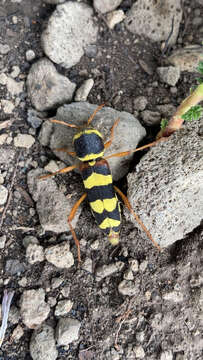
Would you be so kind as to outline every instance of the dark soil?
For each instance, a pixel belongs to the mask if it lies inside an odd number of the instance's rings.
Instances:
[[[42,165],[42,154],[48,159],[55,158],[53,154],[40,146],[38,139],[38,130],[31,134],[37,138],[32,149],[20,151],[12,145],[5,145],[4,152],[15,151],[15,156],[12,161],[0,163],[2,173],[6,172],[4,185],[9,189],[14,175],[17,157],[20,161],[14,181],[11,200],[1,228],[1,235],[5,234],[7,241],[4,249],[0,251],[1,295],[5,287],[15,289],[13,304],[19,308],[19,299],[24,289],[18,282],[21,278],[27,277],[26,289],[45,288],[47,298],[55,297],[58,301],[61,297],[62,286],[70,285],[70,298],[75,303],[71,315],[82,322],[79,340],[71,345],[67,351],[60,347],[58,359],[136,359],[133,349],[141,344],[145,353],[144,359],[159,359],[163,351],[172,351],[173,359],[203,359],[202,344],[203,314],[199,302],[200,293],[203,282],[202,265],[203,260],[202,249],[203,232],[201,226],[188,236],[160,254],[142,234],[123,218],[121,234],[121,244],[114,252],[97,226],[91,214],[88,204],[84,205],[76,230],[79,239],[83,239],[81,247],[82,259],[89,257],[93,260],[93,268],[119,260],[124,262],[125,266],[121,273],[117,273],[97,283],[93,275],[77,267],[77,262],[68,272],[57,269],[46,262],[31,266],[26,261],[22,239],[27,233],[36,236],[44,247],[48,246],[51,235],[56,242],[62,238],[51,234],[40,235],[37,211],[34,216],[31,210],[36,206],[28,196],[27,172],[35,166],[35,160],[38,166]],[[160,83],[155,68],[165,62],[166,55],[162,55],[160,43],[152,43],[148,39],[135,37],[127,31],[121,23],[112,32],[108,29],[102,17],[99,17],[100,29],[97,48],[101,55],[92,60],[86,54],[77,65],[69,70],[57,68],[61,73],[66,75],[79,86],[90,72],[95,82],[94,89],[87,98],[90,103],[99,104],[105,102],[116,109],[134,113],[133,101],[139,94],[148,98],[148,109],[154,110],[157,105],[169,103],[177,106],[188,94],[190,87],[194,84],[195,74],[183,73],[177,85],[177,94],[171,94],[167,85]],[[43,56],[40,44],[40,36],[48,18],[54,8],[40,1],[23,0],[19,3],[0,0],[0,43],[8,44],[12,50],[0,58],[0,69],[3,73],[6,67],[10,72],[13,65],[20,66],[22,79],[27,77],[31,64],[25,60],[25,51],[32,48],[37,56],[35,60]],[[174,49],[190,43],[201,44],[202,39],[201,34],[192,22],[195,9],[200,9],[203,17],[203,8],[194,1],[184,1],[184,16],[176,45],[166,51],[170,53]],[[9,324],[5,340],[0,351],[0,359],[9,360],[31,359],[29,352],[29,343],[32,331],[27,329],[20,320],[25,333],[18,342],[14,342],[11,336],[16,325]],[[27,109],[32,107],[25,91],[11,118],[8,114],[1,113],[1,120],[12,119],[12,126],[0,131],[14,137],[18,132],[30,134],[30,128],[26,120]],[[137,289],[137,295],[132,298],[121,296],[118,291],[118,285],[123,279],[123,275],[128,266],[128,259],[137,259],[140,264],[146,259],[147,263],[146,271],[135,273],[134,285]],[[67,186],[67,192],[74,191],[74,187],[81,182],[80,176],[73,173],[58,177],[57,181]],[[7,259],[18,259],[25,267],[25,271],[11,275],[4,269]],[[175,289],[181,289],[185,300],[178,302],[164,301],[164,295]],[[64,280],[60,288],[50,290],[51,278],[62,276]],[[148,135],[146,142],[154,136],[158,129],[147,129]],[[47,322],[55,327],[56,321],[52,311]],[[125,0],[121,7],[126,11],[133,1]],[[71,239],[71,250],[76,260],[78,254]],[[97,250],[93,250],[90,245],[99,239],[99,246]],[[140,64],[141,59],[153,75],[148,74]],[[0,96],[5,96],[5,87],[0,85]],[[126,191],[126,179],[118,184]],[[127,314],[124,322],[117,320],[122,314]],[[17,16],[17,24],[13,24],[12,16]],[[119,353],[114,348],[116,341],[120,349]],[[144,341],[138,338],[144,333]],[[2,216],[4,208],[0,208]],[[26,232],[26,228],[34,229]]]

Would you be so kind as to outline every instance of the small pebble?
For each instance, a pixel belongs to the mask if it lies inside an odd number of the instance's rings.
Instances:
[[[113,11],[107,14],[107,19],[106,19],[108,27],[111,29],[112,29],[116,26],[115,25],[123,21],[125,18],[126,17],[123,10],[117,10]]]
[[[35,143],[35,139],[32,135],[24,134],[19,134],[15,137],[14,138],[14,146],[17,147],[24,147],[28,149],[29,148]]]
[[[24,331],[22,327],[20,325],[16,325],[18,326],[14,329],[12,334],[11,337],[14,342],[18,342],[23,335],[24,335]]]
[[[55,316],[59,316],[58,317],[66,315],[71,311],[73,304],[74,303],[70,300],[62,300],[58,302],[56,307],[55,310]]]
[[[4,235],[0,237],[0,249],[3,249],[5,245],[6,241],[6,235]]]
[[[0,185],[0,205],[4,205],[6,203],[8,196],[8,191],[6,187],[2,185]]]
[[[58,322],[56,329],[56,337],[58,346],[61,346],[68,345],[73,342],[73,341],[78,340],[79,335],[79,331],[81,324],[78,320],[70,318],[61,318]]]
[[[0,44],[0,54],[2,55],[6,55],[10,50],[10,46],[6,44]]]
[[[94,84],[94,80],[92,79],[88,79],[84,81],[80,88],[76,91],[75,100],[76,101],[86,101],[91,90]]]
[[[133,350],[135,353],[136,358],[140,359],[144,359],[145,355],[145,352],[142,346],[140,345],[135,347],[134,346]]]
[[[26,249],[30,244],[39,244],[39,242],[37,238],[33,236],[29,235],[27,236],[25,236],[23,240],[23,245]]]
[[[36,55],[34,51],[32,49],[28,49],[30,50],[27,50],[25,56],[26,56],[26,60],[29,62],[30,62],[35,59]]]
[[[33,264],[35,263],[44,261],[44,250],[42,246],[35,244],[31,244],[31,243],[27,246],[26,251],[26,256],[28,263]]]

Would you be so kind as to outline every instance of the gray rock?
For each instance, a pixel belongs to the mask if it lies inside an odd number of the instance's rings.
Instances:
[[[173,303],[183,302],[184,298],[182,293],[178,291],[172,291],[170,292],[169,292],[163,295],[163,299],[166,301],[175,302]]]
[[[20,260],[14,259],[9,259],[11,260],[7,260],[6,263],[5,268],[5,272],[10,274],[11,275],[19,274],[25,271],[25,267],[24,264],[19,261]]]
[[[14,138],[14,146],[17,147],[24,148],[24,147],[28,149],[35,143],[35,139],[32,135],[26,134],[19,134],[15,137]]]
[[[133,33],[149,37],[153,41],[162,41],[167,40],[171,30],[173,18],[174,16],[174,26],[172,35],[169,41],[170,44],[174,44],[178,36],[180,23],[182,18],[182,9],[180,0],[164,0],[157,2],[150,0],[139,0],[133,4],[131,8],[127,13],[127,17],[125,22],[127,29]]]
[[[36,207],[38,212],[39,218],[41,225],[45,231],[52,231],[56,233],[61,233],[69,230],[67,219],[73,206],[75,202],[77,197],[75,195],[68,199],[62,192],[60,192],[53,178],[50,178],[45,180],[41,180],[37,177],[45,173],[43,169],[39,169],[31,170],[28,174],[28,184],[29,190],[32,195],[33,199],[37,202]],[[73,227],[75,227],[81,211],[81,209],[79,208],[72,222]]]
[[[62,300],[58,302],[55,309],[55,316],[62,316],[67,315],[67,313],[71,311],[73,304],[74,303],[70,300]]]
[[[78,320],[70,318],[63,318],[58,321],[58,322],[56,330],[56,337],[58,346],[64,346],[68,345],[73,342],[73,341],[78,340],[79,335],[79,331],[81,324]]]
[[[31,49],[29,49],[28,51],[27,49],[25,56],[26,56],[26,60],[29,62],[33,61],[34,60],[36,56],[35,52]]]
[[[18,342],[23,335],[24,335],[24,331],[22,327],[19,325],[17,325],[14,330],[13,329],[12,335],[11,337],[14,342]]]
[[[139,96],[135,98],[133,102],[134,102],[134,109],[137,111],[141,111],[145,110],[146,106],[148,102],[147,98],[144,96]]]
[[[35,244],[29,244],[27,248],[26,249],[26,256],[28,263],[33,264],[38,262],[42,262],[44,259],[44,250],[42,246]]]
[[[105,277],[110,276],[117,272],[119,272],[123,269],[124,265],[124,263],[119,261],[111,264],[105,265],[104,265],[100,267],[96,270],[96,280],[99,281],[105,278]]]
[[[39,242],[38,239],[36,237],[29,235],[27,237],[26,235],[23,239],[23,245],[26,249],[30,244],[37,244],[38,246]]]
[[[113,11],[107,14],[106,18],[106,22],[109,28],[112,29],[116,26],[115,25],[123,21],[125,18],[126,17],[123,10],[116,10],[114,11]]]
[[[6,55],[10,50],[10,46],[7,44],[0,44],[0,54],[2,55]]]
[[[8,196],[8,191],[6,187],[2,185],[0,185],[0,206],[4,205],[6,203]]]
[[[161,353],[161,355],[160,360],[173,360],[173,352],[170,350],[166,351],[165,351]]]
[[[6,235],[4,235],[0,237],[0,249],[3,249],[5,245],[6,241]]]
[[[84,50],[86,46],[95,42],[97,38],[98,27],[93,22],[93,9],[84,3],[70,1],[66,3],[58,6],[49,19],[47,27],[42,36],[42,46],[46,55],[54,62],[68,68],[78,63],[80,59],[84,54]]]
[[[30,353],[32,357],[33,360],[53,360],[57,359],[58,353],[57,349],[56,348],[54,336],[54,332],[53,328],[46,324],[43,324],[42,326],[34,331],[31,338],[30,345]]]
[[[122,0],[94,0],[93,3],[93,5],[96,11],[98,11],[103,14],[114,10],[121,4]]]
[[[179,67],[176,67],[171,66],[167,67],[159,67],[157,68],[157,72],[160,78],[160,80],[167,84],[171,86],[175,86],[178,81],[180,77],[180,71]]]
[[[203,61],[203,57],[202,46],[198,45],[190,45],[190,46],[183,47],[185,48],[175,50],[168,58],[169,63],[177,67],[179,67],[180,71],[197,72],[197,67],[200,61]]]
[[[27,122],[35,129],[40,127],[42,123],[43,119],[40,117],[43,117],[43,113],[37,112],[36,110],[32,109],[28,109],[27,114]]]
[[[8,316],[8,321],[13,325],[18,324],[20,320],[20,312],[18,308],[14,306],[11,306]],[[0,322],[2,319],[2,305],[0,305]]]
[[[44,58],[32,65],[29,73],[27,79],[27,88],[29,97],[33,105],[37,110],[42,111],[51,109],[56,107],[60,104],[71,101],[76,85],[73,83],[66,77],[58,73],[53,64],[48,59]]]
[[[94,84],[94,80],[92,79],[89,79],[85,80],[81,86],[76,92],[75,99],[73,100],[78,101],[86,101],[89,94]]]
[[[70,251],[69,246],[67,242],[64,242],[57,245],[55,245],[48,247],[45,251],[45,258],[46,258],[48,262],[52,263],[54,265],[59,268],[65,268],[67,269],[71,267],[74,263],[74,259],[72,254]]]
[[[161,120],[161,116],[159,112],[147,110],[144,110],[141,114],[142,119],[146,125],[151,126],[159,124]]]
[[[128,176],[128,197],[134,210],[140,217],[142,221],[151,233],[153,238],[163,248],[168,246],[181,239],[199,225],[202,217],[203,209],[203,151],[201,138],[198,134],[199,125],[197,121],[185,126],[174,134],[165,142],[158,145],[150,150],[141,160],[136,169],[136,173],[133,173]],[[135,220],[131,216],[131,220],[138,226]],[[129,220],[129,213],[125,211],[126,216]]]
[[[50,139],[52,131],[53,125],[52,127],[52,123],[48,120],[44,122],[42,127],[40,131],[39,138],[39,142],[44,146],[48,146],[49,144]]]
[[[111,154],[133,149],[135,149],[140,140],[147,134],[145,130],[134,116],[126,112],[120,112],[108,107],[105,107],[99,111],[92,122],[92,126],[98,130],[103,134],[105,141],[109,141],[110,130],[116,119],[120,119],[119,123],[114,132],[114,138],[111,147],[105,151],[105,156]],[[76,160],[66,153],[54,151],[57,148],[66,147],[69,151],[73,151],[72,142],[73,137],[76,132],[74,129],[57,124],[53,124],[53,131],[48,133],[50,134],[49,145],[55,154],[63,161],[68,164],[73,164]],[[87,123],[87,119],[94,111],[97,107],[97,105],[93,105],[86,102],[81,102],[79,103],[74,103],[60,107],[57,111],[56,118],[64,121],[68,123],[73,123],[77,125],[81,125]],[[117,180],[125,175],[129,169],[129,163],[133,155],[119,158],[113,158],[108,160],[112,173],[114,179]],[[40,136],[40,140],[44,141],[44,137],[42,137],[42,131],[45,135],[47,133],[43,130],[44,124],[43,124]]]
[[[136,346],[133,348],[134,354],[135,352],[136,359],[144,359],[145,357],[145,352],[142,346],[140,345]]]
[[[18,77],[20,73],[21,70],[20,70],[19,66],[13,66],[12,68],[12,72],[10,74],[11,77],[14,78]]]
[[[6,147],[1,146],[0,149],[0,164],[7,164],[12,162],[14,158],[16,153],[13,149]]]
[[[8,90],[12,96],[18,95],[23,92],[24,82],[24,81],[17,82],[17,81],[10,77],[7,77],[6,80],[6,85]]]
[[[48,316],[50,309],[49,305],[44,301],[45,297],[45,293],[43,289],[41,288],[37,290],[25,290],[22,295],[21,298],[21,310],[20,308],[21,315],[23,322],[28,328],[33,329],[34,329],[44,321]]]
[[[15,107],[13,103],[11,101],[2,99],[1,102],[2,107],[4,112],[7,114],[11,114],[13,111]]]
[[[139,284],[135,284],[135,282],[133,281],[127,280],[122,280],[118,286],[118,290],[121,295],[127,296],[131,296],[138,295],[140,291],[139,286]]]

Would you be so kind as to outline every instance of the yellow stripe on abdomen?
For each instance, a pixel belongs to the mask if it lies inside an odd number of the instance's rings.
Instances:
[[[111,212],[116,208],[117,204],[117,198],[115,197],[110,199],[97,200],[93,202],[90,202],[90,205],[93,211],[100,214],[105,210],[108,212]]]
[[[108,228],[112,228],[116,227],[120,225],[120,221],[119,220],[115,220],[110,218],[106,218],[106,220],[105,218],[101,224],[99,224],[99,226],[100,228],[104,230],[104,229]]]
[[[85,189],[90,189],[96,186],[103,186],[107,185],[112,184],[112,177],[111,175],[107,175],[99,174],[94,172],[85,180],[83,180]]]

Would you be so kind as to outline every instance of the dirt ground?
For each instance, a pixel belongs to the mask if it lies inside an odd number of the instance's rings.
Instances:
[[[58,269],[45,261],[34,265],[27,264],[22,240],[25,235],[35,235],[43,247],[49,245],[51,236],[57,243],[57,236],[52,233],[40,234],[39,220],[34,203],[29,195],[27,184],[27,172],[37,166],[44,166],[42,159],[56,159],[49,150],[40,146],[38,139],[39,130],[32,130],[26,120],[27,110],[32,106],[25,90],[20,96],[20,100],[11,116],[1,111],[0,121],[12,120],[12,125],[0,131],[14,138],[18,132],[30,134],[36,138],[31,150],[27,149],[20,150],[11,143],[4,146],[1,151],[9,157],[14,150],[15,154],[11,161],[0,160],[1,173],[5,175],[3,185],[9,190],[13,180],[12,197],[6,212],[4,206],[0,210],[3,217],[0,236],[6,235],[6,244],[0,251],[0,266],[1,274],[0,285],[1,295],[6,287],[15,290],[13,304],[20,309],[20,298],[24,290],[42,287],[46,293],[46,299],[52,297],[59,301],[63,286],[70,286],[70,298],[74,304],[70,315],[81,321],[80,338],[66,349],[58,347],[59,355],[57,359],[115,359],[142,359],[197,360],[203,359],[203,313],[202,296],[203,276],[202,268],[203,258],[203,231],[201,225],[185,238],[160,254],[131,223],[123,218],[120,245],[114,252],[97,226],[86,203],[84,206],[76,229],[78,237],[82,242],[81,248],[82,258],[92,258],[94,268],[120,260],[125,264],[123,270],[97,282],[93,274],[78,268],[77,263],[67,271]],[[111,32],[99,16],[100,31],[97,45],[104,56],[96,57],[92,63],[86,54],[78,64],[69,70],[65,70],[57,66],[58,71],[65,75],[79,86],[84,79],[80,71],[91,73],[95,81],[94,88],[88,98],[89,103],[98,104],[105,102],[116,109],[134,113],[133,101],[139,94],[148,98],[148,109],[154,110],[155,105],[169,103],[176,106],[184,99],[195,79],[195,74],[182,73],[177,86],[177,93],[171,95],[167,86],[160,82],[156,72],[149,76],[139,64],[140,59],[152,70],[164,63],[166,55],[162,55],[160,43],[153,43],[146,38],[142,39],[136,47],[130,46],[136,37],[118,25]],[[8,44],[11,49],[6,55],[0,57],[0,72],[11,71],[13,66],[19,66],[21,79],[26,79],[31,64],[26,61],[25,54],[28,49],[33,49],[36,54],[35,61],[43,56],[40,44],[40,36],[48,18],[55,7],[39,1],[24,0],[18,2],[0,0],[0,43]],[[30,359],[29,344],[32,332],[20,321],[24,335],[17,341],[12,341],[12,333],[16,326],[10,323],[0,352],[0,360]],[[177,42],[173,49],[189,43],[201,44],[202,39],[201,34],[193,23],[196,8],[203,17],[203,7],[195,1],[185,1],[183,5],[184,13]],[[140,267],[133,280],[138,292],[132,297],[119,295],[118,286],[122,280],[130,259],[136,259]],[[74,191],[74,185],[81,182],[80,176],[73,173],[57,178],[57,182],[67,187],[67,194]],[[10,275],[5,267],[8,259],[18,259],[25,269]],[[51,279],[60,277],[64,280],[59,288],[51,289]],[[174,290],[180,292],[184,298],[168,301],[166,294],[174,294]],[[147,128],[146,143],[153,138],[158,128]],[[54,327],[57,321],[52,307],[47,323]],[[125,12],[129,9],[133,1],[124,0],[121,6]],[[76,260],[77,251],[71,238],[71,250]],[[126,192],[126,178],[118,183]],[[0,97],[5,97],[5,87],[0,85]],[[23,278],[27,279],[26,288],[22,287],[19,282]],[[13,22],[13,16],[17,17],[17,23]],[[100,241],[95,250],[95,241]],[[17,158],[19,163],[16,169]],[[135,168],[133,163],[131,171]],[[168,49],[169,55],[172,49]]]

